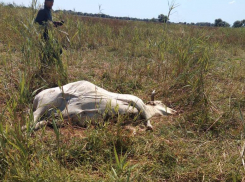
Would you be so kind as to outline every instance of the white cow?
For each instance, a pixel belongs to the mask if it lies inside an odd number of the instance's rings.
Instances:
[[[115,114],[128,114],[126,113],[138,114],[145,119],[145,123],[148,129],[152,130],[152,126],[149,120],[154,116],[158,116],[177,113],[174,110],[167,107],[160,102],[162,101],[152,101],[146,104],[139,98],[133,95],[125,94],[121,94],[110,92],[91,83],[87,81],[79,81],[70,83],[61,87],[57,87],[44,90],[37,95],[34,100],[33,106],[34,124],[34,131],[47,124],[47,121],[39,121],[40,118],[45,115],[49,115],[51,110],[60,111],[63,117],[68,119],[83,127],[85,119],[98,118],[105,118],[106,115]],[[154,100],[154,97],[151,99]]]

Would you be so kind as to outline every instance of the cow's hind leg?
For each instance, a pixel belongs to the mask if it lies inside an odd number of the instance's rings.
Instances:
[[[42,107],[41,107],[37,109],[37,110],[33,112],[33,118],[34,116],[33,122],[30,126],[31,129],[35,131],[36,131],[41,128],[47,125],[48,123],[47,121],[43,120],[39,121],[39,119],[42,119],[42,116],[46,114],[44,113],[47,112],[49,113],[46,113],[48,117],[49,116],[50,116],[52,111],[48,111],[49,108],[46,106]],[[26,125],[22,126],[21,130],[24,131],[27,129]]]
[[[45,112],[47,108],[45,107],[41,107],[39,108],[35,111],[33,113],[33,118],[34,116],[33,123],[31,123],[30,127],[35,130],[35,128],[40,128],[38,127],[40,124],[38,121],[40,117],[41,119],[41,117]],[[27,127],[25,124],[24,126],[22,126],[21,130],[24,131],[28,128]]]

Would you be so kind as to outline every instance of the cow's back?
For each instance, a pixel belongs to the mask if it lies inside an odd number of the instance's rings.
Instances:
[[[79,81],[71,83],[68,84],[63,86],[63,91],[65,94],[77,96],[78,97],[89,94],[90,93],[95,93],[97,92],[101,94],[105,94],[109,92],[107,91],[102,88],[101,88],[90,82],[86,81],[82,80],[84,81]]]

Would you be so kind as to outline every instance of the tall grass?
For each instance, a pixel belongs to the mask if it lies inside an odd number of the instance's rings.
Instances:
[[[58,29],[50,27],[51,47],[58,50],[63,45],[63,54],[42,73],[40,57],[43,53],[42,28],[32,22],[37,12],[35,2],[32,9],[0,5],[1,19],[0,28],[3,33],[0,36],[0,135],[0,177],[2,181],[116,181],[221,181],[242,181],[244,174],[241,157],[241,134],[244,124],[240,121],[245,109],[244,92],[244,53],[245,29],[213,28],[169,24],[164,30],[162,24],[141,22],[122,21],[98,18],[79,17],[63,13],[54,13],[54,18],[65,20],[65,25]],[[63,128],[57,128],[53,117],[53,130],[48,127],[35,133],[30,130],[33,123],[32,108],[33,96],[43,89],[83,79],[90,81],[111,91],[134,94],[146,101],[150,99],[150,94],[154,89],[158,91],[158,99],[163,101],[167,105],[179,111],[180,116],[153,119],[154,132],[141,132],[141,126],[138,126],[138,133],[134,137],[118,124],[128,119],[123,117],[119,118],[120,122],[116,124],[111,120],[104,124],[83,129],[67,125]],[[27,125],[28,129],[26,133],[21,132],[21,125]]]

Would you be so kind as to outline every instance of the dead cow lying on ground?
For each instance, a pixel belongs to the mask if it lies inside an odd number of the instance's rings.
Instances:
[[[162,101],[154,101],[154,96],[152,97],[152,101],[146,104],[139,98],[133,95],[113,93],[99,87],[87,81],[79,81],[67,84],[61,87],[57,87],[44,90],[37,95],[34,100],[33,106],[34,124],[34,130],[37,130],[41,127],[47,124],[47,120],[39,121],[44,115],[50,115],[51,111],[60,111],[63,117],[68,119],[80,126],[84,126],[84,121],[88,119],[95,118],[103,118],[107,115],[114,114],[132,114],[139,115],[145,119],[145,123],[148,129],[152,130],[152,126],[149,120],[154,116],[158,116],[177,113],[174,110],[167,107],[160,102]]]

